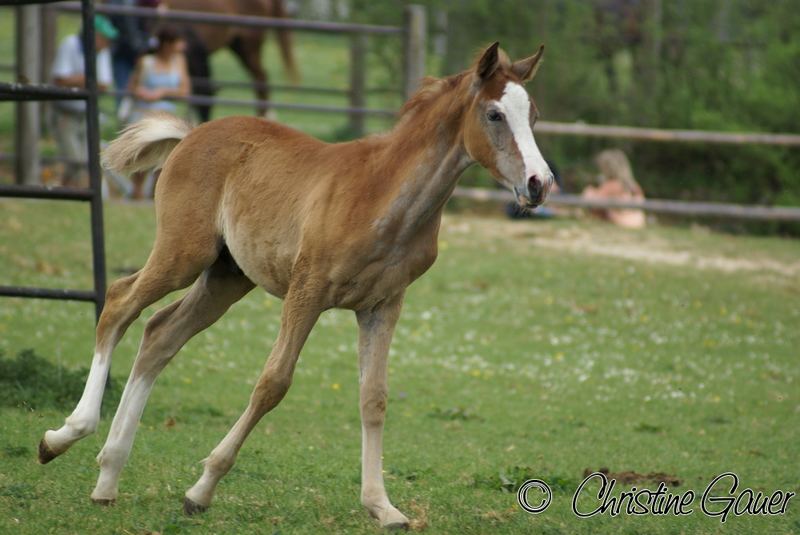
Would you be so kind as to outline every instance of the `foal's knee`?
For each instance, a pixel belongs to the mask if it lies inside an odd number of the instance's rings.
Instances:
[[[292,381],[292,377],[290,373],[275,371],[277,372],[267,374],[261,378],[255,388],[251,397],[251,405],[259,412],[263,414],[269,411],[279,404],[290,388]]]
[[[134,374],[139,375],[150,373],[158,373],[169,361],[174,353],[172,346],[174,341],[167,326],[169,318],[181,302],[176,302],[155,313],[148,321],[145,327],[138,359],[134,366]]]
[[[143,335],[143,346],[156,349],[159,344],[164,344],[169,341],[163,335],[164,332],[168,331],[167,327],[168,321],[175,311],[180,305],[182,301],[177,301],[156,312],[146,323]]]
[[[97,344],[101,345],[107,342],[118,333],[126,328],[138,315],[139,311],[131,311],[129,305],[130,293],[133,286],[138,277],[138,273],[114,281],[108,288],[106,292],[104,307],[99,319],[97,329]]]
[[[364,425],[368,427],[382,425],[384,422],[387,403],[387,391],[383,388],[372,388],[374,389],[362,390],[360,405],[363,426]]]
[[[136,273],[113,281],[108,287],[106,291],[106,302],[113,302],[126,294],[138,277],[138,273]]]

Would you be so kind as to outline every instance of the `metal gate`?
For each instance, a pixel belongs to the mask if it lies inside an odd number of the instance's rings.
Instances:
[[[42,187],[19,185],[0,185],[0,197],[8,197],[89,202],[90,207],[94,289],[90,290],[5,286],[0,285],[0,296],[86,301],[95,303],[96,320],[98,319],[104,305],[106,282],[101,181],[99,162],[99,137],[94,18],[94,3],[90,0],[81,0],[81,7],[85,69],[85,85],[84,89],[59,87],[55,85],[0,82],[0,100],[12,101],[83,100],[86,104],[89,188]],[[27,4],[48,3],[48,0],[0,0],[0,5],[23,6]]]

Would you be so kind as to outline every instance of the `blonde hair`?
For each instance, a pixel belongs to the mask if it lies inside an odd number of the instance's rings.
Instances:
[[[618,180],[629,193],[643,195],[641,187],[635,180],[630,162],[625,153],[619,149],[607,149],[597,154],[595,158],[595,163],[600,171],[600,179],[601,183],[609,180]]]

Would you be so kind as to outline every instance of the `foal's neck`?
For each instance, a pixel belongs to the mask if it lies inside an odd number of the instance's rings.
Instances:
[[[389,206],[386,219],[398,223],[399,237],[403,242],[413,238],[417,233],[426,228],[438,229],[443,207],[451,195],[461,174],[472,162],[463,144],[462,128],[464,115],[469,107],[468,83],[461,76],[449,79],[432,81],[408,102],[399,122],[389,135],[388,151],[401,154],[405,161],[398,178],[402,183]]]

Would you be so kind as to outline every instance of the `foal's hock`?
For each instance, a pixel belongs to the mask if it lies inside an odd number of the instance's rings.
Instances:
[[[239,449],[256,423],[282,400],[289,388],[300,350],[321,312],[334,307],[354,310],[359,326],[360,406],[362,421],[362,504],[386,527],[406,526],[409,520],[391,504],[385,491],[382,473],[382,436],[387,396],[387,355],[406,287],[428,269],[435,260],[442,210],[461,173],[475,161],[490,170],[500,183],[512,190],[521,206],[536,206],[545,200],[554,178],[535,143],[531,128],[539,112],[522,85],[532,79],[541,61],[542,47],[534,56],[512,63],[496,44],[489,46],[471,69],[449,78],[424,80],[421,90],[403,106],[397,125],[387,134],[331,145],[279,124],[255,118],[235,117],[220,119],[194,128],[170,115],[152,115],[124,130],[103,154],[105,165],[121,173],[130,173],[163,166],[155,197],[157,228],[153,250],[141,271],[112,283],[97,327],[95,352],[86,386],[78,405],[59,430],[47,430],[38,450],[41,463],[49,462],[97,428],[103,391],[114,347],[143,309],[172,291],[193,285],[187,294],[149,319],[138,353],[105,444],[98,456],[101,471],[91,499],[106,504],[116,500],[119,476],[131,450],[137,425],[156,377],[191,337],[215,322],[232,305],[257,285],[284,300],[279,334],[242,416],[205,460],[203,475],[185,494],[184,509],[189,515],[209,508],[218,481],[232,468]]]

